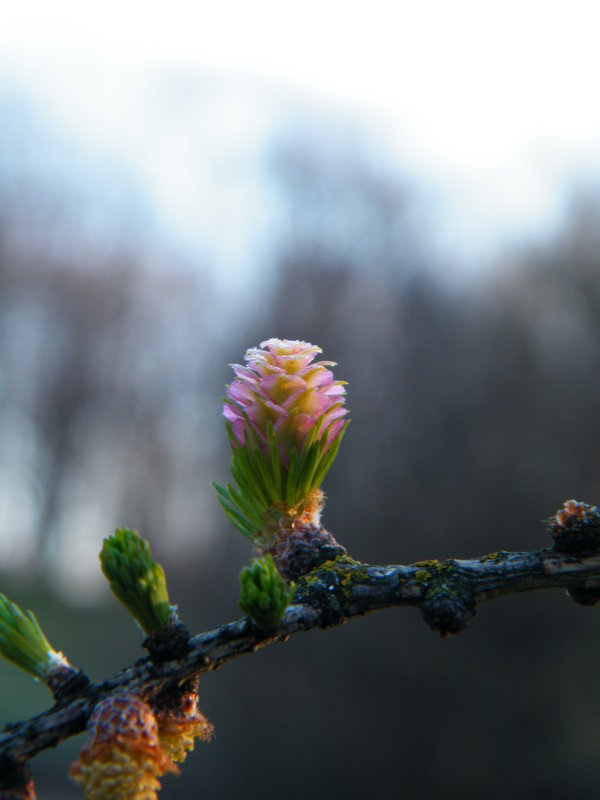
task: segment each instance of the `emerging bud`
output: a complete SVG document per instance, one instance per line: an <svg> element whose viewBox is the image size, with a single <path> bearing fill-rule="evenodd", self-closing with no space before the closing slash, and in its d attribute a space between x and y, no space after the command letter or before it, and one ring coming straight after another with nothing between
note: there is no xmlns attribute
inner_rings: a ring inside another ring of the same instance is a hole
<svg viewBox="0 0 600 800"><path fill-rule="evenodd" d="M348 411L344 407L345 391L344 382L334 380L330 361L313 362L321 349L306 342L271 339L245 353L246 366L232 365L237 378L228 386L223 412L226 419L232 454L231 471L235 484L223 488L216 485L220 501L228 517L239 530L265 550L272 545L275 533L282 529L290 530L296 525L319 525L323 494L319 488L336 455L347 423L343 420Z"/></svg>
<svg viewBox="0 0 600 800"><path fill-rule="evenodd" d="M178 773L178 769L159 743L157 722L151 707L130 692L107 697L97 705L88 723L88 739L81 750L79 758L71 767L71 777L83 790L86 800L110 800L116 798L120 800L157 800L157 792L160 788L159 778L167 772Z"/></svg>
<svg viewBox="0 0 600 800"><path fill-rule="evenodd" d="M105 539L100 555L100 560L103 573L108 580L113 593L130 612L143 630L148 634L178 623L175 606L170 606L163 567L152 558L148 542L142 539L136 531L124 528L116 530L115 534Z"/></svg>
<svg viewBox="0 0 600 800"><path fill-rule="evenodd" d="M293 582L287 589L285 582L279 572L271 555L267 555L260 559L253 559L252 564L244 568L240 574L240 592L239 605L242 611L250 617L258 627L265 629L276 628L293 596L294 586Z"/></svg>
<svg viewBox="0 0 600 800"><path fill-rule="evenodd" d="M578 501L570 498L563 505L547 523L550 532L554 539L554 546L557 551L567 553L587 554L600 551L600 513L597 506Z"/></svg>
<svg viewBox="0 0 600 800"><path fill-rule="evenodd" d="M0 593L0 651L4 657L31 674L45 682L55 694L63 687L75 679L78 674L62 653L54 650L45 636L33 612L24 610Z"/></svg>

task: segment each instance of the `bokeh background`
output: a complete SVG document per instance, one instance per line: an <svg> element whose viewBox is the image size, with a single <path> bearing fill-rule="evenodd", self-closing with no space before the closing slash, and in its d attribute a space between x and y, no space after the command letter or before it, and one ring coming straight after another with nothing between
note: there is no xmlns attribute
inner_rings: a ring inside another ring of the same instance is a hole
<svg viewBox="0 0 600 800"><path fill-rule="evenodd" d="M595 503L600 497L600 114L595 100L599 61L593 4L492 3L219 3L215 9L174 1L168 11L150 3L58 3L22 3L2 16L0 47L0 590L36 612L52 643L97 681L138 658L141 635L102 582L97 557L103 538L120 525L139 529L163 564L182 616L194 633L237 617L237 575L251 555L248 543L225 522L210 483L226 481L229 461L219 398L246 348L272 336L317 342L347 381L352 423L327 483L326 525L355 557L375 564L479 555L500 549L529 549L549 544L543 521L569 496ZM217 729L213 743L199 746L178 777L164 779L165 799L394 797L583 798L596 790L600 739L599 612L577 606L558 591L500 599L481 608L465 634L440 641L412 609L381 612L329 632L315 632L232 663L201 681L201 706ZM0 666L0 725L41 711L50 705L47 691L4 661ZM67 800L79 796L66 776L82 737L32 762L40 799Z"/></svg>

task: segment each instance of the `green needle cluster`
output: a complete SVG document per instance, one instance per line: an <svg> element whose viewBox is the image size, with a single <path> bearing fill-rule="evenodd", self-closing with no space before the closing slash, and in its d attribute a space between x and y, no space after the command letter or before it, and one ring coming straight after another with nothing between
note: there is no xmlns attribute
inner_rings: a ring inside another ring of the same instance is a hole
<svg viewBox="0 0 600 800"><path fill-rule="evenodd" d="M242 611L250 617L258 627L265 629L275 628L279 623L293 596L294 586L292 582L288 589L286 583L278 571L272 556L268 555L259 559L253 559L251 565L244 568L240 574L240 592L239 605Z"/></svg>
<svg viewBox="0 0 600 800"><path fill-rule="evenodd" d="M29 610L24 611L4 595L0 593L0 651L4 657L36 677L45 678L57 668L67 663L62 654L54 650L45 636L33 612Z"/></svg>
<svg viewBox="0 0 600 800"><path fill-rule="evenodd" d="M145 633L149 633L166 627L176 619L175 609L169 602L165 576L162 566L153 560L148 542L142 539L135 530L124 528L116 530L115 534L105 539L100 556L102 570L109 582L112 591L122 604L129 610Z"/></svg>
<svg viewBox="0 0 600 800"><path fill-rule="evenodd" d="M344 424L334 442L328 446L327 437L321 437L322 417L309 432L299 452L294 446L290 452L283 455L271 422L266 425L266 445L253 433L244 432L244 447L239 446L230 423L225 423L232 452L231 471L234 483L223 487L213 482L226 516L248 539L253 539L262 531L268 511L274 508L294 508L307 497L312 489L319 487L337 455L342 437L348 424Z"/></svg>

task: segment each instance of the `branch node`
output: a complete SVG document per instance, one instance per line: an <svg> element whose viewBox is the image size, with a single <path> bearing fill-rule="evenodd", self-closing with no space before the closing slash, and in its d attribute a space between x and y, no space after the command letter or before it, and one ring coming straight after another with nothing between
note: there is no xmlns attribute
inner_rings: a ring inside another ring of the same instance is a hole
<svg viewBox="0 0 600 800"><path fill-rule="evenodd" d="M69 697L69 696L78 694L87 688L90 684L90 680L84 672L80 670L69 669L58 671L46 679L46 683L52 692L53 697L57 702Z"/></svg>
<svg viewBox="0 0 600 800"><path fill-rule="evenodd" d="M584 606L592 606L600 602L600 587L596 586L589 586L584 583L581 583L568 589L567 593L575 602Z"/></svg>
<svg viewBox="0 0 600 800"><path fill-rule="evenodd" d="M286 529L278 530L271 546L266 552L272 555L279 571L286 580L295 581L327 562L347 554L346 549L336 541L332 534L321 526L313 524L295 526L291 531Z"/></svg>
<svg viewBox="0 0 600 800"><path fill-rule="evenodd" d="M188 630L184 624L178 621L171 623L165 627L157 629L149 633L143 641L142 646L147 649L154 663L161 663L167 661L180 659L188 653L190 649L190 635Z"/></svg>
<svg viewBox="0 0 600 800"><path fill-rule="evenodd" d="M442 637L462 631L475 614L475 601L472 590L467 581L457 576L434 581L427 590L421 606L422 615L427 625L434 631L439 631Z"/></svg>
<svg viewBox="0 0 600 800"><path fill-rule="evenodd" d="M597 507L589 504L571 499L564 502L562 507L547 522L547 527L553 538L555 551L568 554L585 555L600 552L600 513Z"/></svg>

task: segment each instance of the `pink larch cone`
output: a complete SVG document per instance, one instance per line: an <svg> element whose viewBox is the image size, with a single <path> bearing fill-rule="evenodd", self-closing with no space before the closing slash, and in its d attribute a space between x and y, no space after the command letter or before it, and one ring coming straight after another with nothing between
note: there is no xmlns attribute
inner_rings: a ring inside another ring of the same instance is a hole
<svg viewBox="0 0 600 800"><path fill-rule="evenodd" d="M320 517L325 497L319 486L335 458L346 425L345 382L335 379L330 368L335 362L314 360L322 349L303 341L269 339L256 348L250 348L245 355L246 365L232 364L236 377L228 388L223 411L228 423L232 455L232 474L237 486L216 487L226 514L244 534L253 539L260 553L271 553L284 577L292 579L308 571L313 566L315 552L325 547L342 550L330 534L321 527Z"/></svg>
<svg viewBox="0 0 600 800"><path fill-rule="evenodd" d="M309 431L320 422L319 439L326 438L326 450L342 430L347 409L343 407L345 393L344 382L334 380L333 373L327 367L334 366L336 362L326 361L313 362L321 348L302 341L269 339L256 348L248 349L245 356L247 366L233 365L236 378L227 389L227 399L224 406L224 416L231 422L234 435L241 446L245 443L244 433L255 434L266 446L268 422L272 423L274 433L283 451L284 458L288 458L292 448L301 449Z"/></svg>

